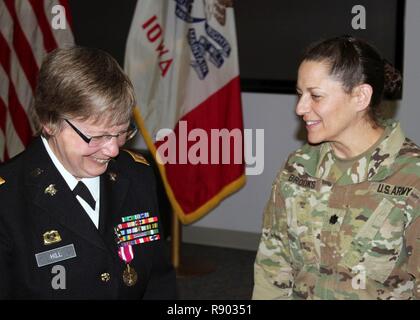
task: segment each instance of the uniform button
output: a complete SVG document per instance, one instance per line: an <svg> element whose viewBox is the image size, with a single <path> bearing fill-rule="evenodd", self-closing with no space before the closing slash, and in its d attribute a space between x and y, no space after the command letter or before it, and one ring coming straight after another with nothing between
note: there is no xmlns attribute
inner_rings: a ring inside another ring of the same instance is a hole
<svg viewBox="0 0 420 320"><path fill-rule="evenodd" d="M110 279L110 274L108 273L102 273L100 277L101 279L101 281L106 282L108 282Z"/></svg>

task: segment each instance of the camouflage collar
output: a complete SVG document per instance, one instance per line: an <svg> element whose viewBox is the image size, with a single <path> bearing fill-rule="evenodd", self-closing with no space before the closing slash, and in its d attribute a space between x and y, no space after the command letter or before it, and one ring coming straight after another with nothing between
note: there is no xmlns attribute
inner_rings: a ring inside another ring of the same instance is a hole
<svg viewBox="0 0 420 320"><path fill-rule="evenodd" d="M392 166L405 140L405 136L398 121L389 120L383 123L387 127L389 127L389 133L373 152L370 156L367 156L360 159L340 177L335 181L331 181L329 182L342 184L355 183L359 183L367 180L370 181L381 181L392 173ZM319 159L316 171L314 176L327 180L333 180L331 174L334 169L333 151L329 143L323 143L319 149Z"/></svg>

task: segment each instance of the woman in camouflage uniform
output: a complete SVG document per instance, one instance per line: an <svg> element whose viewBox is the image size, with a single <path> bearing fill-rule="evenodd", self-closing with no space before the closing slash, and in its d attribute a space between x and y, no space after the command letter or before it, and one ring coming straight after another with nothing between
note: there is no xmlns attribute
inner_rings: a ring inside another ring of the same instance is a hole
<svg viewBox="0 0 420 320"><path fill-rule="evenodd" d="M306 124L308 144L291 154L274 181L271 196L264 213L262 236L255 264L255 282L253 299L414 299L420 297L420 236L420 148L405 136L398 122L381 120L379 114L382 97L398 93L401 87L401 78L398 72L388 63L367 43L349 36L344 36L319 42L308 49L299 67L297 87L298 98L296 112Z"/></svg>

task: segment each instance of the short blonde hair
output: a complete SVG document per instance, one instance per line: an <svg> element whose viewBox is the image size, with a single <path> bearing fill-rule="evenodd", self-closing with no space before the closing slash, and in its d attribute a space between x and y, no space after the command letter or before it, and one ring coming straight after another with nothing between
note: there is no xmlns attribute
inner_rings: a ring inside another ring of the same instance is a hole
<svg viewBox="0 0 420 320"><path fill-rule="evenodd" d="M94 123L106 123L112 126L128 123L136 103L135 95L132 83L113 57L102 50L76 46L64 48L59 48L49 53L45 58L42 64L35 93L35 101L32 112L37 131L48 137L49 136L42 127L47 126L54 132L58 131L64 118L76 118L82 120L92 119Z"/></svg>

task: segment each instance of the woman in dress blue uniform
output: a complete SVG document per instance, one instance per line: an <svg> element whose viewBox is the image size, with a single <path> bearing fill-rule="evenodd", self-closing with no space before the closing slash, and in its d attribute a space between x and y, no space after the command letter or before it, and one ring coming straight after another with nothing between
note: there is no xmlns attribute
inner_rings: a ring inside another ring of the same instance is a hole
<svg viewBox="0 0 420 320"><path fill-rule="evenodd" d="M53 50L45 59L41 68L35 96L34 117L41 133L26 150L0 167L0 298L7 299L173 299L176 295L175 273L169 261L167 249L162 238L153 170L142 156L120 149L137 131L129 122L136 102L131 82L112 57L101 50L78 47Z"/></svg>

